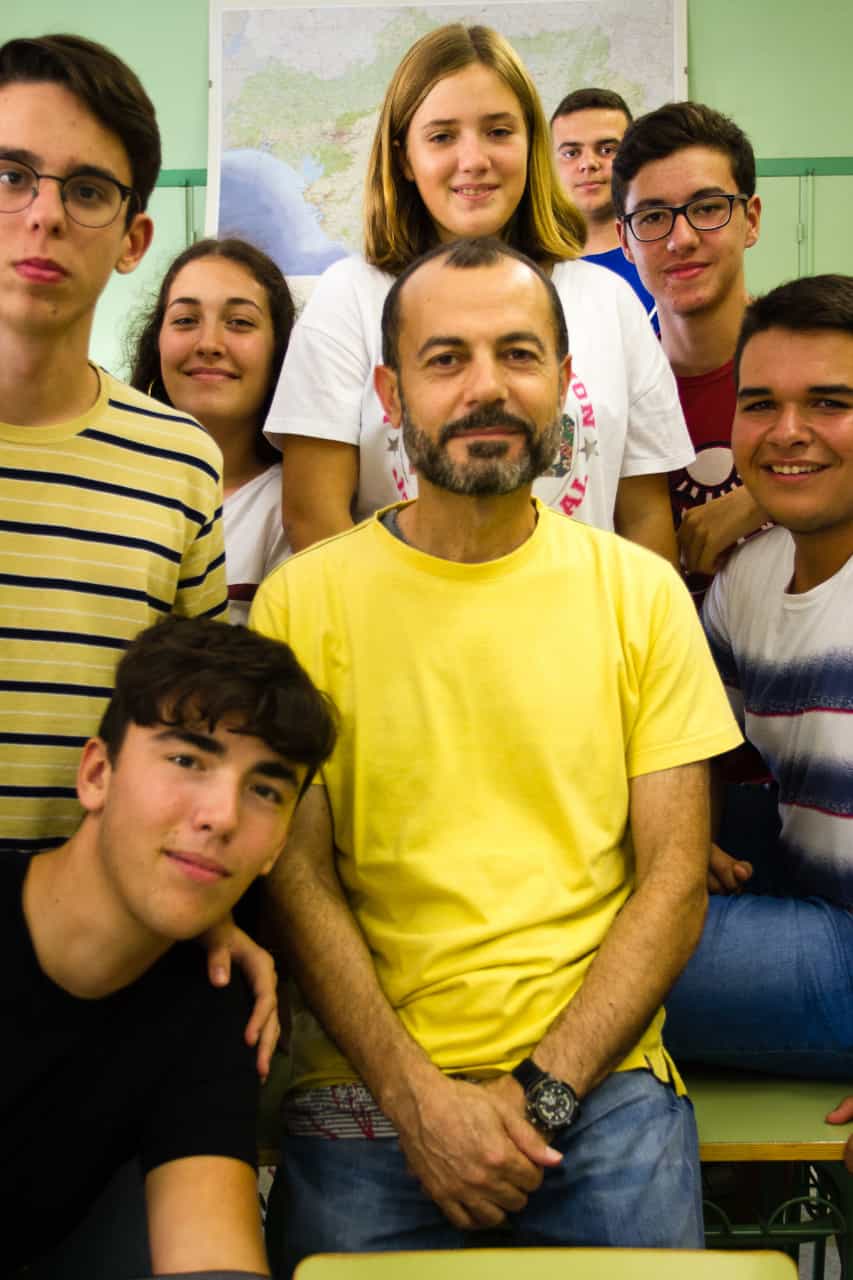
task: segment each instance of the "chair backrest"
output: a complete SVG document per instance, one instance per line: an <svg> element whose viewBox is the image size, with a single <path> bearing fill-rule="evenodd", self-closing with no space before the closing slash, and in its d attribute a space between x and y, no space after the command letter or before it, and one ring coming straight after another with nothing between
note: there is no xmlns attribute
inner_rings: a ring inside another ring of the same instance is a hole
<svg viewBox="0 0 853 1280"><path fill-rule="evenodd" d="M781 1253L766 1251L692 1251L612 1248L484 1249L468 1248L452 1251L314 1255L300 1262L294 1273L294 1280L518 1280L519 1275L533 1276L538 1280L637 1280L746 1280L797 1280L797 1270L791 1259Z"/></svg>

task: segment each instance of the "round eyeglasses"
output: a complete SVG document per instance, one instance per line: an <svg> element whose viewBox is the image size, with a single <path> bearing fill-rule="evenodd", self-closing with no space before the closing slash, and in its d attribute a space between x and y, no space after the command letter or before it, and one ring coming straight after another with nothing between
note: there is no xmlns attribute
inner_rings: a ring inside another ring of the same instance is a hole
<svg viewBox="0 0 853 1280"><path fill-rule="evenodd" d="M739 201L748 203L749 197L743 194L732 194L723 193L710 196L700 197L678 206L659 206L642 208L624 216L623 220L637 241L650 242L665 238L670 234L679 215L683 215L690 226L696 231L714 231L727 225L732 218L734 202Z"/></svg>
<svg viewBox="0 0 853 1280"><path fill-rule="evenodd" d="M113 222L118 215L125 201L136 197L133 189L108 176L90 172L71 175L65 178L45 173L39 173L24 162L0 158L0 213L13 213L22 211L30 206L36 198L41 180L49 179L59 184L60 196L67 214L75 223L88 228L103 228Z"/></svg>

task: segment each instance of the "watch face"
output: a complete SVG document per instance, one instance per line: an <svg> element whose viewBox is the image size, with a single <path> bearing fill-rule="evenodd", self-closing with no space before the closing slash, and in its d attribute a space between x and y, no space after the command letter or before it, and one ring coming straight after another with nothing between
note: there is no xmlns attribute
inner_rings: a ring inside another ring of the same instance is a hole
<svg viewBox="0 0 853 1280"><path fill-rule="evenodd" d="M546 1077L529 1092L528 1105L538 1124L547 1129L558 1130L567 1126L572 1122L578 1106L576 1097L568 1085L552 1077Z"/></svg>

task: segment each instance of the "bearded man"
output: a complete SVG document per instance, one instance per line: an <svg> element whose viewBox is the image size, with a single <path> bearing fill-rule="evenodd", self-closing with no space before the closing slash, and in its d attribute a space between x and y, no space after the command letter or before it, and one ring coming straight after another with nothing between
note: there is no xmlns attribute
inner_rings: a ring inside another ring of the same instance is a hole
<svg viewBox="0 0 853 1280"><path fill-rule="evenodd" d="M670 565L649 551L545 508L531 496L533 479L553 461L570 363L564 315L551 281L536 265L496 239L441 244L399 277L386 300L377 391L419 472L419 495L293 558L260 587L251 625L291 643L300 661L341 710L339 744L305 798L269 889L304 1005L294 1019L294 1086L286 1102L281 1176L286 1186L283 1273L309 1252L478 1247L491 1227L509 1244L702 1246L696 1131L681 1081L661 1042L662 1001L699 937L705 912L709 830L706 760L739 740L688 594Z"/></svg>

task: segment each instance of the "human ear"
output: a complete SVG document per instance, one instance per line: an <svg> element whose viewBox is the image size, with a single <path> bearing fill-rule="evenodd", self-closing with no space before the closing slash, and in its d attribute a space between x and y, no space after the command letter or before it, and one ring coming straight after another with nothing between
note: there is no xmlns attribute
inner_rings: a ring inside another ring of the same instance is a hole
<svg viewBox="0 0 853 1280"><path fill-rule="evenodd" d="M109 782L112 770L107 747L102 739L95 737L88 740L84 746L77 772L77 792L81 805L87 812L94 813L100 812L103 808L109 786Z"/></svg>
<svg viewBox="0 0 853 1280"><path fill-rule="evenodd" d="M153 220L146 213L137 213L133 218L125 231L122 241L121 251L114 269L121 274L128 274L134 271L145 254L151 243L154 231Z"/></svg>
<svg viewBox="0 0 853 1280"><path fill-rule="evenodd" d="M635 262L630 249L630 239L627 225L620 219L616 219L616 228L622 250L625 257L631 263Z"/></svg>
<svg viewBox="0 0 853 1280"><path fill-rule="evenodd" d="M761 198L754 194L750 199L746 207L746 214L747 230L745 244L746 249L753 246L759 239L761 211Z"/></svg>
<svg viewBox="0 0 853 1280"><path fill-rule="evenodd" d="M402 415L402 408L399 390L399 381L397 371L386 365L378 365L374 371L374 386L378 397L389 420L396 429L400 426Z"/></svg>

